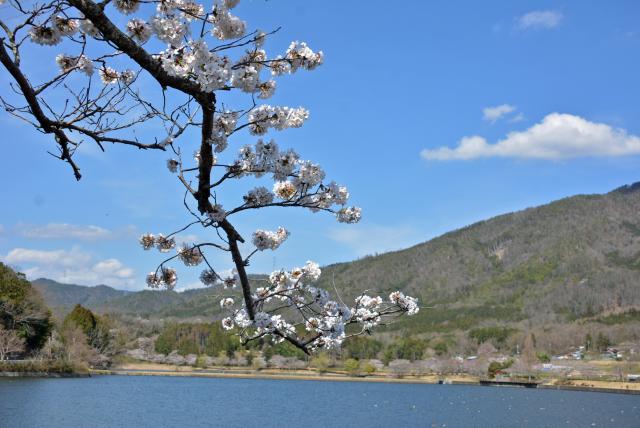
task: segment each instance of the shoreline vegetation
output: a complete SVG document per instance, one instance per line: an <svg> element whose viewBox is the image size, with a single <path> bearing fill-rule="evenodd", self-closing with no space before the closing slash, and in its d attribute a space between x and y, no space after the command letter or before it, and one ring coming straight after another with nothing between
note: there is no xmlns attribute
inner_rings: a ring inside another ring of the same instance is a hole
<svg viewBox="0 0 640 428"><path fill-rule="evenodd" d="M273 368L256 370L248 369L231 369L227 367L212 367L204 369L199 368L148 363L126 363L107 370L89 370L91 375L157 376L180 377L221 378L287 380L326 381L435 384L502 386L521 387L527 382L491 381L475 376L462 374L452 375L440 375L436 374L422 375L408 375L400 377L385 372L368 375L353 376L343 371L330 371L322 372L312 369L277 369ZM636 394L640 395L640 382L630 382L574 379L570 380L549 378L530 382L528 386L541 389L555 389L615 393Z"/></svg>
<svg viewBox="0 0 640 428"><path fill-rule="evenodd" d="M89 369L83 365L75 364L69 361L63 360L38 360L6 361L0 361L0 378L5 377L27 377L34 378L38 377L59 378L90 377Z"/></svg>

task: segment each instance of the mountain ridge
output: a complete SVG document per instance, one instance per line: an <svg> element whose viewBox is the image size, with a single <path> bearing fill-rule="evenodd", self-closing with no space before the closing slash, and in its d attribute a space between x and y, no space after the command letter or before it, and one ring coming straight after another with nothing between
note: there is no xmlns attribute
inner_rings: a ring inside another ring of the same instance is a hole
<svg viewBox="0 0 640 428"><path fill-rule="evenodd" d="M616 188L606 194L582 194L560 199L546 204L500 215L471 224L408 248L323 267L320 285L331 289L333 280L345 301L365 289L384 294L399 288L432 308L405 322L400 326L418 331L467 329L475 325L491 323L567 323L640 306L640 182ZM157 316L200 317L215 318L218 313L215 289L193 289L182 293L142 291L117 296L109 300L85 300L92 309Z"/></svg>

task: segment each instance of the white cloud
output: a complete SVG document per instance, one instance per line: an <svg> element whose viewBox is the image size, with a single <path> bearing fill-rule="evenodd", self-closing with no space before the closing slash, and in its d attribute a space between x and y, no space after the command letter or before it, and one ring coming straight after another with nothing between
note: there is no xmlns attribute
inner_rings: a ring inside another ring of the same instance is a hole
<svg viewBox="0 0 640 428"><path fill-rule="evenodd" d="M39 250L23 248L12 249L7 255L1 258L5 263L19 267L25 273L29 279L35 279L41 277L49 278L60 282L90 285L105 284L121 288L130 288L135 285L134 270L116 259L112 258L95 262L90 254L76 247L69 250Z"/></svg>
<svg viewBox="0 0 640 428"><path fill-rule="evenodd" d="M21 225L18 228L21 235L28 238L45 239L74 239L92 241L94 240L109 239L115 234L111 231L101 227L92 225L76 225L64 223L50 223L43 226Z"/></svg>
<svg viewBox="0 0 640 428"><path fill-rule="evenodd" d="M562 159L591 156L596 157L614 157L640 154L640 137L628 134L624 129L617 129L602 123L595 123L574 115L553 113L548 115L539 123L523 131L511 132L503 139L494 144L489 144L483 137L477 136L463 137L456 148L442 147L435 149L426 149L421 152L422 159L430 160L463 160L487 157L531 158L544 159Z"/></svg>
<svg viewBox="0 0 640 428"><path fill-rule="evenodd" d="M122 264L119 260L111 258L99 262L94 265L92 269L95 273L107 276L114 276L118 278L131 278L134 273L133 269L127 267Z"/></svg>
<svg viewBox="0 0 640 428"><path fill-rule="evenodd" d="M60 239L82 241L94 241L120 239L124 238L128 239L135 238L139 233L137 227L130 225L113 229L108 229L94 225L79 225L64 223L49 223L45 225L37 225L21 223L15 226L15 230L20 236L32 239Z"/></svg>
<svg viewBox="0 0 640 428"><path fill-rule="evenodd" d="M534 29L550 29L558 26L563 18L562 12L551 10L543 10L541 11L532 11L518 18L516 22L516 28L521 30Z"/></svg>
<svg viewBox="0 0 640 428"><path fill-rule="evenodd" d="M414 229L406 225L392 226L387 226L358 224L347 227L334 228L329 231L329 237L333 240L350 247L356 256L362 256L402 249L407 247L416 243L416 234Z"/></svg>
<svg viewBox="0 0 640 428"><path fill-rule="evenodd" d="M54 265L62 267L71 267L88 263L91 259L90 255L75 248L70 251L62 250L53 250L49 251L20 248L15 248L8 253L3 259L10 264L18 264L31 263L43 265Z"/></svg>
<svg viewBox="0 0 640 428"><path fill-rule="evenodd" d="M525 118L523 114L522 113L518 113L516 116L512 117L509 121L511 123L515 123L523 121Z"/></svg>
<svg viewBox="0 0 640 428"><path fill-rule="evenodd" d="M492 107L487 107L483 109L483 116L484 120L489 121L493 123L500 119L502 117L516 110L516 107L508 104L503 104L498 106Z"/></svg>

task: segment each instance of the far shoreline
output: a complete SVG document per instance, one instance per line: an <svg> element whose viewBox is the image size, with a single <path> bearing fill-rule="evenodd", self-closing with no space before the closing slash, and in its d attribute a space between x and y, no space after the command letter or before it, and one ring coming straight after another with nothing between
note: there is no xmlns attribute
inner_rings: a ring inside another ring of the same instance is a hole
<svg viewBox="0 0 640 428"><path fill-rule="evenodd" d="M492 384L482 383L480 378L468 375L429 375L396 377L386 374L382 374L363 376L352 376L339 372L333 372L319 373L314 371L298 370L265 369L261 370L237 370L225 368L195 369L159 369L154 365L148 367L144 364L134 364L107 370L90 370L90 375L145 376L183 377L243 379L281 380L358 382L421 384L436 384L505 387L525 387L520 385ZM532 389L548 389L640 395L640 383L588 380L569 380L550 379L530 386Z"/></svg>

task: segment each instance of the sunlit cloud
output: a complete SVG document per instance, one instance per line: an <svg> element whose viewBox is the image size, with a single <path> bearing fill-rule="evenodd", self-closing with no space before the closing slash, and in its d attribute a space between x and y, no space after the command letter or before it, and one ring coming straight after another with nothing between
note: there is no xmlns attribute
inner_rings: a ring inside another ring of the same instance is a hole
<svg viewBox="0 0 640 428"><path fill-rule="evenodd" d="M525 14L516 20L516 28L520 30L539 29L551 29L557 27L563 19L563 15L561 12L553 10L542 10L540 11L533 11Z"/></svg>
<svg viewBox="0 0 640 428"><path fill-rule="evenodd" d="M567 114L552 113L548 115L539 123L523 131L511 132L503 139L493 144L488 143L486 139L480 136L471 136L463 137L455 148L444 147L423 150L420 156L426 160L465 160L494 157L548 159L565 159L581 157L616 157L640 154L640 137L628 134L626 130L612 127L606 124L592 122L578 116Z"/></svg>
<svg viewBox="0 0 640 428"><path fill-rule="evenodd" d="M517 107L507 104L503 104L493 107L487 107L483 109L483 119L492 123L496 122L498 120L508 114L515 111Z"/></svg>
<svg viewBox="0 0 640 428"><path fill-rule="evenodd" d="M135 284L134 278L135 274L134 270L115 258L110 258L96 261L92 255L75 246L70 250L61 249L55 250L41 250L25 248L15 248L11 250L4 256L0 258L3 262L17 268L26 274L30 280L42 277L66 283L73 283L83 285L93 285L104 284L122 288L132 288Z"/></svg>
<svg viewBox="0 0 640 428"><path fill-rule="evenodd" d="M17 234L22 237L31 239L54 240L96 241L129 238L135 237L138 233L137 228L131 225L114 229L108 229L94 225L80 225L65 223L50 223L43 225L37 225L20 223L13 228Z"/></svg>

